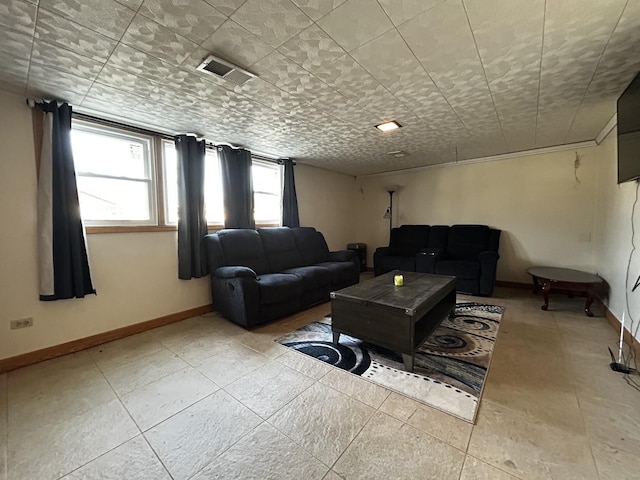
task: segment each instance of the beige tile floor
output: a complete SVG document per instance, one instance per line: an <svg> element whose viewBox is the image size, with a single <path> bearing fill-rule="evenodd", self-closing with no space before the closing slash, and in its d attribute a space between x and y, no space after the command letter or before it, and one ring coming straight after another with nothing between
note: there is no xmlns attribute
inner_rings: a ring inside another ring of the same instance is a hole
<svg viewBox="0 0 640 480"><path fill-rule="evenodd" d="M619 375L609 370L606 346L615 346L617 337L600 312L593 319L582 315L582 299L554 295L548 313L540 310L541 299L524 290L498 289L493 299L473 299L506 305L506 309L494 352L494 357L475 426L280 346L273 339L330 312L329 303L248 332L211 313L84 351L0 375L0 480L95 479L326 479L500 479L640 479L640 393L629 387Z"/></svg>

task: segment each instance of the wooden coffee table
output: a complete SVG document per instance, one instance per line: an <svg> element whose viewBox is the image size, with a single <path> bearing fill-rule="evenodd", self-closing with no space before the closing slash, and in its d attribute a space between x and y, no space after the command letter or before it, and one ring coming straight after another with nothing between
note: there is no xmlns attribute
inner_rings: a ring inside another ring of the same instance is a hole
<svg viewBox="0 0 640 480"><path fill-rule="evenodd" d="M451 276L437 275L413 272L394 271L331 293L333 343L339 343L340 334L346 334L402 354L405 370L413 372L415 350L449 314L455 306L456 298L456 278ZM399 287L394 286L394 275L402 274L404 278L404 285Z"/></svg>
<svg viewBox="0 0 640 480"><path fill-rule="evenodd" d="M541 307L542 310L547 310L549 301L549 292L552 288L557 289L567 290L571 292L584 292L588 295L585 305L585 314L590 317L593 317L590 307L595 297L594 285L602 282L604 280L597 275L582 271L564 268L535 266L527 269L527 273L532 276L534 287L533 293L537 293L541 287L544 299L544 303Z"/></svg>

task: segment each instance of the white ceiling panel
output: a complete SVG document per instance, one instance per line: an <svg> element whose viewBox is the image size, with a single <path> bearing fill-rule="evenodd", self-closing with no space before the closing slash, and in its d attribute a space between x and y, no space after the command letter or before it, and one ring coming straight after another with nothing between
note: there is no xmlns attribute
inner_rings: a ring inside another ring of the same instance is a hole
<svg viewBox="0 0 640 480"><path fill-rule="evenodd" d="M106 65L106 68L114 67L155 83L161 83L170 75L176 72L177 68L150 55L120 42L112 53Z"/></svg>
<svg viewBox="0 0 640 480"><path fill-rule="evenodd" d="M316 21L323 17L334 9L342 4L347 0L292 0L300 9L312 19Z"/></svg>
<svg viewBox="0 0 640 480"><path fill-rule="evenodd" d="M394 24L394 25L398 26L414 17L435 6L447 0L379 0L380 4Z"/></svg>
<svg viewBox="0 0 640 480"><path fill-rule="evenodd" d="M358 47L393 28L393 25L378 3L368 0L348 0L317 22L320 27L326 32L343 48L348 52Z"/></svg>
<svg viewBox="0 0 640 480"><path fill-rule="evenodd" d="M143 51L157 58L175 66L179 65L197 48L197 44L138 13L128 27L122 39L122 43Z"/></svg>
<svg viewBox="0 0 640 480"><path fill-rule="evenodd" d="M35 31L35 38L41 39L86 57L101 61L106 62L114 48L118 45L117 41L72 21L59 15L54 14L40 7L38 14L38 19Z"/></svg>
<svg viewBox="0 0 640 480"><path fill-rule="evenodd" d="M212 34L218 27L224 23L227 17L203 0L145 0L137 12L198 44Z"/></svg>
<svg viewBox="0 0 640 480"><path fill-rule="evenodd" d="M4 0L0 5L0 26L10 28L32 36L35 28L35 20L37 8L35 4L24 0Z"/></svg>
<svg viewBox="0 0 640 480"><path fill-rule="evenodd" d="M231 18L236 22L274 48L279 46L312 24L312 20L306 15L293 3L289 0L247 0L248 1L234 13Z"/></svg>
<svg viewBox="0 0 640 480"><path fill-rule="evenodd" d="M232 20L228 20L200 45L208 53L212 53L237 65L249 70L251 65L263 58L271 52L273 48L241 26ZM190 66L194 67L198 66L200 59L193 59Z"/></svg>
<svg viewBox="0 0 640 480"><path fill-rule="evenodd" d="M84 0L80 1L72 0L41 0L39 3L40 9L46 9L65 17L83 26L116 40L120 39L129 24L135 15L135 11L122 5L113 0Z"/></svg>
<svg viewBox="0 0 640 480"><path fill-rule="evenodd" d="M451 1L439 5L403 24L398 30L430 76L472 135L488 131L496 132L501 129L485 74L469 24L462 1Z"/></svg>
<svg viewBox="0 0 640 480"><path fill-rule="evenodd" d="M215 142L236 143L261 152L354 175L416 167L595 138L615 112L615 100L640 68L640 1L605 0L144 0L4 0L0 6L0 88L33 96L70 101L76 110L173 133L198 132ZM258 75L241 86L196 70L196 66L209 54L217 55ZM388 119L397 119L404 128L382 135L372 125ZM397 160L386 153L395 150L407 151L409 156Z"/></svg>
<svg viewBox="0 0 640 480"><path fill-rule="evenodd" d="M603 0L599 2L605 9L585 9L582 0L565 0L561 2L546 2L545 26L540 83L538 126L536 137L537 145L558 144L564 143L574 118L607 44L623 11L624 3L616 0Z"/></svg>

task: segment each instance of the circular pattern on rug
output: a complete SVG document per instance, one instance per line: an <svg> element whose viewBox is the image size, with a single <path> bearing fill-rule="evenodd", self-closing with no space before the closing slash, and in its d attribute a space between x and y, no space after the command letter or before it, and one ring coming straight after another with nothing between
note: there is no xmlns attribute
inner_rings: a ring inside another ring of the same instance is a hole
<svg viewBox="0 0 640 480"><path fill-rule="evenodd" d="M471 357L485 355L491 352L492 346L492 342L488 342L484 339L475 335L467 335L463 332L458 332L455 330L447 330L443 329L433 334L418 348L418 352L429 353L437 353L455 357Z"/></svg>
<svg viewBox="0 0 640 480"><path fill-rule="evenodd" d="M371 359L367 351L361 349L355 345L349 346L341 344L337 345L331 342L317 341L306 341L302 342L297 342L285 343L284 345L321 360L326 363L330 364L358 375L360 375L368 369L371 363Z"/></svg>
<svg viewBox="0 0 640 480"><path fill-rule="evenodd" d="M455 316L449 319L450 324L463 329L467 331L475 332L476 333L484 331L490 331L494 329L493 325L486 321L486 320L479 317L459 316Z"/></svg>

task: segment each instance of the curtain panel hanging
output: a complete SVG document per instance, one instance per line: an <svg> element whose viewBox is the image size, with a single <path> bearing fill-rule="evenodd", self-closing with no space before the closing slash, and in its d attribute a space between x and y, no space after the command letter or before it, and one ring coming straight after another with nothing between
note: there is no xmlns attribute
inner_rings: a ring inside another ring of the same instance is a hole
<svg viewBox="0 0 640 480"><path fill-rule="evenodd" d="M294 167L294 162L290 159L283 159L282 163L284 167L283 207L282 214L283 214L282 223L283 226L294 227L299 227L300 225L297 197L295 184Z"/></svg>
<svg viewBox="0 0 640 480"><path fill-rule="evenodd" d="M82 298L88 294L96 294L91 278L87 252L85 232L81 217L71 142L71 129L72 107L65 103L58 105L56 101L37 105L44 114L42 124L43 131L38 180L38 230L39 284L40 301L49 301L73 298Z"/></svg>
<svg viewBox="0 0 640 480"><path fill-rule="evenodd" d="M252 161L251 152L245 149L234 149L226 145L218 147L221 169L223 188L223 197L225 220L225 228L246 228L255 229L253 185L251 170Z"/></svg>
<svg viewBox="0 0 640 480"><path fill-rule="evenodd" d="M208 267L202 242L204 237L208 233L204 199L205 140L199 141L194 136L180 135L175 137L175 142L177 154L178 180L178 277L185 280L202 277L208 275Z"/></svg>

